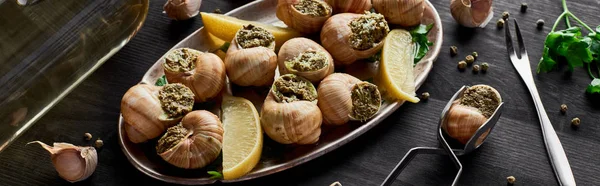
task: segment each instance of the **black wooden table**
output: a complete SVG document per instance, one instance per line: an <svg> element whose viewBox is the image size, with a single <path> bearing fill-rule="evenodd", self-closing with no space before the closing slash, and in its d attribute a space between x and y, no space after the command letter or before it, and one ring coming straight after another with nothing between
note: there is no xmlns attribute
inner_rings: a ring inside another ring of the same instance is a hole
<svg viewBox="0 0 600 186"><path fill-rule="evenodd" d="M507 176L515 176L519 185L557 185L544 145L536 112L529 94L508 59L504 42L504 31L496 29L494 21L482 29L469 29L458 26L451 16L449 10L449 0L432 0L443 20L444 36L443 48L427 80L417 93L428 91L431 95L430 100L417 104L406 104L377 126L357 139L330 153L295 168L262 178L233 185L327 185L338 180L344 185L379 185L396 164L410 148L418 146L437 146L436 131L439 114L452 94L463 85L488 84L497 88L506 102L505 110L494 131L485 144L472 154L460 158L465 168L459 185L505 185ZM143 27L135 38L64 99L7 149L0 154L0 185L65 185L69 183L59 178L52 166L48 154L37 146L25 145L28 141L39 140L46 142L69 142L78 145L87 145L93 142L83 140L83 133L88 132L104 140L105 145L98 151L99 163L95 173L88 179L77 184L86 185L166 185L136 170L126 159L118 144L117 137L117 124L121 97L127 89L137 83L149 67L164 53L183 38L202 26L200 17L181 22L172 21L161 13L163 1L151 1L149 14ZM590 79L580 67L571 74L564 68L558 71L536 75L536 83L549 116L566 151L576 180L581 185L595 185L600 184L600 104L589 99L583 92ZM532 69L536 68L542 49L545 36L549 31L552 23L562 11L561 4L559 0L529 0L527 13L519 13L521 0L498 0L494 2L495 22L504 10L509 11L512 17L519 20L530 57ZM448 185L457 171L446 156L425 155L417 157L395 183L399 185ZM595 0L571 0L568 4L572 12L591 25L600 24L598 15L600 4ZM456 67L457 61L473 51L477 51L480 56L477 60L489 62L490 66L488 73L459 72ZM204 0L201 11L211 12L217 7L225 12L249 2L249 0ZM581 126L577 129L570 127L570 120L574 117L581 117ZM448 49L452 44L459 47L459 55L451 58ZM544 30L537 30L535 24L537 19L543 19L547 22ZM562 103L568 104L569 109L565 116L560 113L559 108Z"/></svg>

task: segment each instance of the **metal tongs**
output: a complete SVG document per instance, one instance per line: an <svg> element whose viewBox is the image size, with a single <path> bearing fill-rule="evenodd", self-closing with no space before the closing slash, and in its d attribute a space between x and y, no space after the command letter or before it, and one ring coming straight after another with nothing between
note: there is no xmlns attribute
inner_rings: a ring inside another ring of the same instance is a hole
<svg viewBox="0 0 600 186"><path fill-rule="evenodd" d="M433 154L448 155L458 169L458 171L452 183L453 186L457 183L462 172L462 165L457 157L463 155L467 154L473 151L483 144L488 135L484 136L480 139L487 131L491 132L499 118L502 112L503 102L500 103L490 118L482 125L480 127L464 146L457 148L451 148L446 139L447 135L442 129L442 125L446 118L448 112L454 101L460 98L468 86L464 86L459 90L457 91L447 104L442 112L438 128L438 140L443 148L435 147L416 147L409 150L408 152L392 171L381 185L384 186L389 186L395 181L397 177L416 155L421 154Z"/></svg>

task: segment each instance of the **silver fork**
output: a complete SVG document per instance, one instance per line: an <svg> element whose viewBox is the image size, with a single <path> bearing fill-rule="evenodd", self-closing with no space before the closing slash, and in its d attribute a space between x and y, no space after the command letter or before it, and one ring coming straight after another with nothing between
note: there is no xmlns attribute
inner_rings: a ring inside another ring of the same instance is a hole
<svg viewBox="0 0 600 186"><path fill-rule="evenodd" d="M508 54L513 65L525 83L533 99L539 118L546 148L552 166L558 181L559 185L572 186L576 185L567 157L558 137L551 123L545 110L537 90L532 74L529 60L519 28L516 18L515 21L515 27L521 58L518 57L513 47L509 26L509 21L505 26L505 36Z"/></svg>

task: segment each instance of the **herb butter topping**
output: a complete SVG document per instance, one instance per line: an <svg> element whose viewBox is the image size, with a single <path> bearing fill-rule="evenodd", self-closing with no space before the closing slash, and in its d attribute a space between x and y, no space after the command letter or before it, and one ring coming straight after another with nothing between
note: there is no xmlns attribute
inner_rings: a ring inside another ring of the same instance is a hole
<svg viewBox="0 0 600 186"><path fill-rule="evenodd" d="M383 15L375 13L367 13L360 17L351 21L348 26L351 28L352 33L349 39L350 44L354 49L361 50L366 50L371 48L383 40L386 36L389 31L390 31L387 23L385 20Z"/></svg>
<svg viewBox="0 0 600 186"><path fill-rule="evenodd" d="M194 103L194 95L192 91L187 87L179 83L173 84L168 84L163 87L159 92L158 97L161 103L161 106L166 113L172 118L182 117L186 114L191 111Z"/></svg>
<svg viewBox="0 0 600 186"><path fill-rule="evenodd" d="M285 62L287 68L295 70L301 72L314 71L319 70L323 68L328 64L328 60L327 55L323 52L318 52L313 50L309 50L307 51L302 53L290 60L286 61Z"/></svg>
<svg viewBox="0 0 600 186"><path fill-rule="evenodd" d="M281 76L274 82L273 87L273 92L275 97L278 102L283 103L287 103L304 100L309 101L313 101L317 99L317 93L313 84L309 81L299 76L292 74L288 74Z"/></svg>
<svg viewBox="0 0 600 186"><path fill-rule="evenodd" d="M157 153L162 153L174 147L182 141L187 136L188 132L188 130L181 125L183 124L179 124L172 127L168 128L166 133L160 138L156 147Z"/></svg>
<svg viewBox="0 0 600 186"><path fill-rule="evenodd" d="M352 117L359 120L363 121L372 117L377 113L380 107L381 100L381 96L378 90L376 85L366 82L360 82L355 85L351 90L352 108Z"/></svg>
<svg viewBox="0 0 600 186"><path fill-rule="evenodd" d="M499 105L502 99L497 95L495 90L488 86L473 86L465 90L462 97L460 99L460 104L463 105L472 107L478 109L487 119L491 116Z"/></svg>
<svg viewBox="0 0 600 186"><path fill-rule="evenodd" d="M243 28L238 31L237 36L237 41L239 45L243 48L264 47L269 47L275 39L273 35L273 34L262 28L249 24L250 25L243 26Z"/></svg>
<svg viewBox="0 0 600 186"><path fill-rule="evenodd" d="M193 49L185 48L179 48L181 49L176 49L168 53L165 58L165 63L162 65L168 70L174 72L183 72L190 71L195 68L195 62L200 54L202 54L198 51Z"/></svg>
<svg viewBox="0 0 600 186"><path fill-rule="evenodd" d="M319 17L328 15L331 11L331 7L330 7L325 3L323 1L315 0L300 0L298 4L294 5L294 8L300 12L304 14L310 15L315 17Z"/></svg>

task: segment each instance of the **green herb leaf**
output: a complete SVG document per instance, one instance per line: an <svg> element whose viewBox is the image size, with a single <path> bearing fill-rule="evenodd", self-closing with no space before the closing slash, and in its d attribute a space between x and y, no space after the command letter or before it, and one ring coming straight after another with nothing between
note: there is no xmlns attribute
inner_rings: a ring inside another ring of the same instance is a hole
<svg viewBox="0 0 600 186"><path fill-rule="evenodd" d="M226 53L228 49L230 46L230 42L226 42L218 49Z"/></svg>
<svg viewBox="0 0 600 186"><path fill-rule="evenodd" d="M582 67L584 63L590 63L593 59L592 53L590 49L593 40L589 37L582 37L581 28L577 27L572 27L567 29L556 31L549 33L546 39L543 54L538 67L537 72L546 72L554 69L560 56L565 57L570 71L573 71L573 67Z"/></svg>
<svg viewBox="0 0 600 186"><path fill-rule="evenodd" d="M369 62L376 62L380 61L381 57L381 49L380 51L366 59L368 63Z"/></svg>
<svg viewBox="0 0 600 186"><path fill-rule="evenodd" d="M587 93L594 94L600 94L600 80L599 78L595 78L590 84L587 88L586 91Z"/></svg>
<svg viewBox="0 0 600 186"><path fill-rule="evenodd" d="M412 37L415 44L414 51L414 63L418 63L427 53L429 50L429 46L433 46L433 43L428 40L427 36L433 26L433 24L424 25L422 24L409 31Z"/></svg>
<svg viewBox="0 0 600 186"><path fill-rule="evenodd" d="M222 173L221 173L217 171L209 171L207 172L210 176L211 175L210 179L223 179L223 177Z"/></svg>
<svg viewBox="0 0 600 186"><path fill-rule="evenodd" d="M157 80L155 83L156 86L163 86L169 83L167 82L166 77L165 75L164 75L158 79Z"/></svg>

